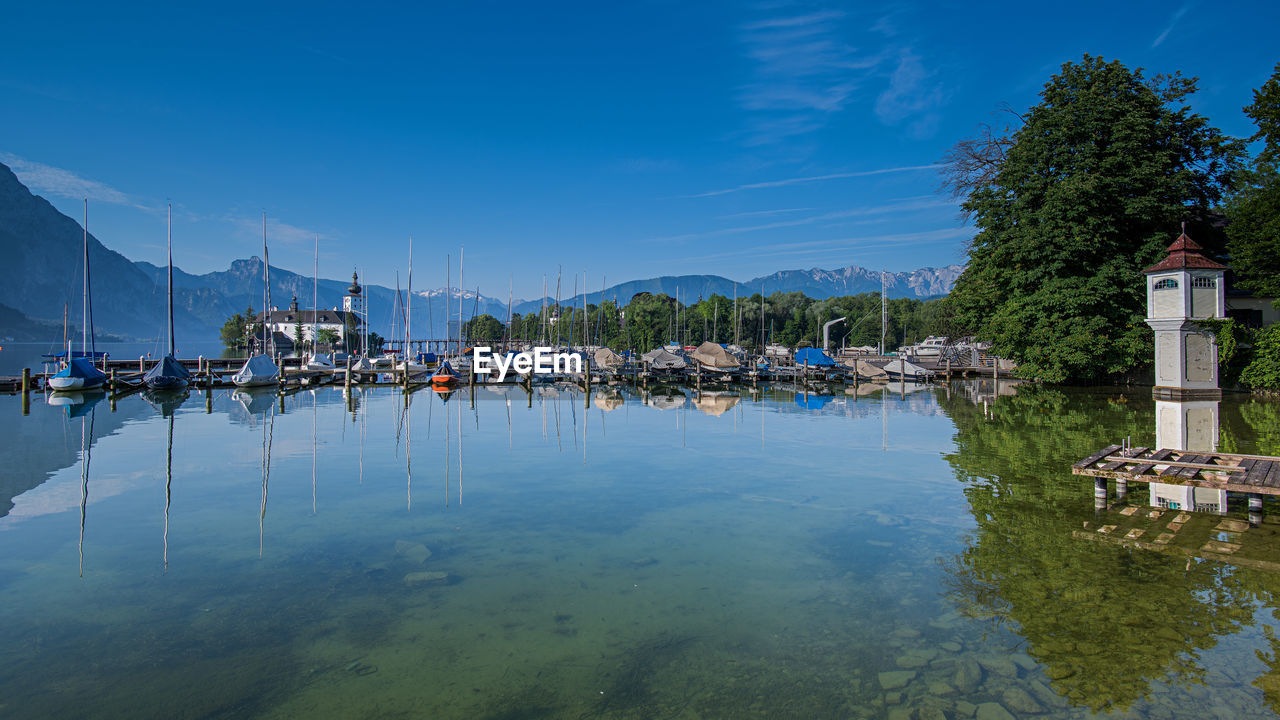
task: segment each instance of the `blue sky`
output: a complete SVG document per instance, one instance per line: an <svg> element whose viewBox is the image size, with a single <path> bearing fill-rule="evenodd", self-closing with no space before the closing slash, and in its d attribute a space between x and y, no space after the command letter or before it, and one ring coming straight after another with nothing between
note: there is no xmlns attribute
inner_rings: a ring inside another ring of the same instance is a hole
<svg viewBox="0 0 1280 720"><path fill-rule="evenodd" d="M1037 3L656 3L421 3L410 10L390 4L162 4L9 3L0 32L0 157L36 192L78 219L82 196L90 198L90 230L130 258L163 262L165 202L175 204L175 262L190 273L217 270L260 251L260 215L267 212L272 263L309 275L315 234L320 236L320 274L339 279L361 266L370 280L390 285L407 270L409 236L414 236L415 287L443 286L445 258L466 248L466 286L502 298L513 276L516 297L533 298L562 265L566 296L584 269L591 287L662 274L711 273L742 280L782 269L847 266L902 270L961 262L971 232L930 166L981 122L1001 122L998 107L1026 108L1059 65L1089 52L1155 73L1179 71L1202 79L1191 106L1231 135L1253 132L1240 110L1280 59L1275 36L1280 10L1274 3L1085 3L1053 8Z"/></svg>

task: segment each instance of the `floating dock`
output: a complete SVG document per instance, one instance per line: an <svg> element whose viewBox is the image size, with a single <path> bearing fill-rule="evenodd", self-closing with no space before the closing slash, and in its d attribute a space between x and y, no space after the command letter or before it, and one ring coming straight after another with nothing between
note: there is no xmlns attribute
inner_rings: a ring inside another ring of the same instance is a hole
<svg viewBox="0 0 1280 720"><path fill-rule="evenodd" d="M1280 457L1163 449L1152 451L1144 447L1126 448L1120 445L1111 445L1073 464L1071 473L1118 481L1183 485L1259 495L1280 495Z"/></svg>

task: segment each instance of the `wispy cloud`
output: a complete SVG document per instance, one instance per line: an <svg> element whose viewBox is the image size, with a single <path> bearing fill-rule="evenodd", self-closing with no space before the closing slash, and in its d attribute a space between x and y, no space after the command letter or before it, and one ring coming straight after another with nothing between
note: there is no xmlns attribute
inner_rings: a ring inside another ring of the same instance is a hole
<svg viewBox="0 0 1280 720"><path fill-rule="evenodd" d="M813 210L814 208L807 207L805 208L789 208L743 212L717 216L717 219L727 219L744 217L765 216L785 214L797 212L801 212Z"/></svg>
<svg viewBox="0 0 1280 720"><path fill-rule="evenodd" d="M1192 7L1192 3L1186 3L1179 8L1173 15L1168 23L1152 43L1151 48L1155 48L1161 45L1182 18Z"/></svg>
<svg viewBox="0 0 1280 720"><path fill-rule="evenodd" d="M834 253L846 254L852 252L890 248L901 248L932 244L955 239L972 237L974 230L967 227L958 227L918 232L846 237L812 241L804 241L738 249L733 251L681 258L682 262L717 260L728 258L761 258L830 256Z"/></svg>
<svg viewBox="0 0 1280 720"><path fill-rule="evenodd" d="M269 243L298 244L311 245L315 243L317 236L324 238L333 238L334 234L321 232L288 224L268 216L266 232ZM262 237L262 216L254 217L231 216L224 219L234 226L240 235L245 235L258 239Z"/></svg>
<svg viewBox="0 0 1280 720"><path fill-rule="evenodd" d="M910 120L909 131L917 137L926 137L934 133L939 119L936 110L945 100L941 85L931 82L931 76L925 69L919 57L909 49L904 49L900 53L896 67L890 78L889 85L877 98L875 111L880 120L887 125L896 125L906 120Z"/></svg>
<svg viewBox="0 0 1280 720"><path fill-rule="evenodd" d="M815 131L825 126L831 116L845 108L864 74L880 62L879 55L861 56L845 41L841 26L845 14L834 9L768 18L743 25L741 36L748 56L755 64L754 79L740 90L739 100L742 108L755 113L746 141L747 145L763 145Z"/></svg>
<svg viewBox="0 0 1280 720"><path fill-rule="evenodd" d="M72 171L28 160L9 153L0 153L0 158L27 187L40 192L73 199L87 199L92 201L133 207L145 210L153 209L136 201L126 194L101 182L82 177Z"/></svg>
<svg viewBox="0 0 1280 720"><path fill-rule="evenodd" d="M928 170L936 170L939 165L923 165L919 166L909 166L861 171L789 178L777 180L746 184L731 188L710 191L682 197L687 198L697 198L717 196L748 190L782 187L791 185L871 176L894 173Z"/></svg>
<svg viewBox="0 0 1280 720"><path fill-rule="evenodd" d="M895 213L917 212L923 210L945 207L956 208L956 203L933 196L920 196L891 201L885 204L835 211L807 217L747 226L741 226L646 239L646 242L674 242L703 239L816 224L832 220Z"/></svg>

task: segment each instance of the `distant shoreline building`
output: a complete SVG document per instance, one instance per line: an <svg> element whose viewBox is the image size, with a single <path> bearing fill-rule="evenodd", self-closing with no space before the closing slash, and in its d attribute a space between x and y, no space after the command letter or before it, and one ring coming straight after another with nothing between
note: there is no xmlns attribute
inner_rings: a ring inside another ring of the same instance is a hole
<svg viewBox="0 0 1280 720"><path fill-rule="evenodd" d="M333 347L345 345L354 350L359 348L365 325L363 316L359 311L363 304L362 291L357 274L353 272L353 280L343 301L343 310L338 308L313 310L299 308L296 295L292 297L289 307L283 310L273 306L267 313L257 315L256 322L265 322L268 330L272 333L277 349L296 351L296 339L300 333L302 344L314 346L320 332L331 329L338 338Z"/></svg>

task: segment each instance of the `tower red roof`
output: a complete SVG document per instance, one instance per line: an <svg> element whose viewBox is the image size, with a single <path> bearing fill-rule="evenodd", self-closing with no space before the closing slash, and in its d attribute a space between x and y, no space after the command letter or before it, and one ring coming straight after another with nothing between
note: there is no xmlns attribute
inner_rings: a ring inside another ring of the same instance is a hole
<svg viewBox="0 0 1280 720"><path fill-rule="evenodd" d="M1209 259L1200 252L1204 249L1187 236L1185 230L1168 249L1168 256L1159 262L1144 270L1144 274L1189 269L1227 270L1226 266Z"/></svg>

